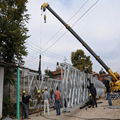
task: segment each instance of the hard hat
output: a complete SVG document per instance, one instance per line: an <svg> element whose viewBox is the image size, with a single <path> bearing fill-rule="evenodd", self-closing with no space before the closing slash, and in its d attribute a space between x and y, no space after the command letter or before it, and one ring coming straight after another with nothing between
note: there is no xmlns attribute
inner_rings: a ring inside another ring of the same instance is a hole
<svg viewBox="0 0 120 120"><path fill-rule="evenodd" d="M24 91L23 89L23 93L26 93L25 89Z"/></svg>
<svg viewBox="0 0 120 120"><path fill-rule="evenodd" d="M47 87L45 87L45 90L47 90Z"/></svg>
<svg viewBox="0 0 120 120"><path fill-rule="evenodd" d="M90 94L89 92L89 96L92 96L91 92Z"/></svg>
<svg viewBox="0 0 120 120"><path fill-rule="evenodd" d="M38 90L37 93L40 93L40 90Z"/></svg>

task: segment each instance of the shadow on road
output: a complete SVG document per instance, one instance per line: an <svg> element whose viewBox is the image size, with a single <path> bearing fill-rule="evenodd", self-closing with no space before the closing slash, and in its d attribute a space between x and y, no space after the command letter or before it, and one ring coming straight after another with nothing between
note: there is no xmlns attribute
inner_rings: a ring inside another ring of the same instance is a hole
<svg viewBox="0 0 120 120"><path fill-rule="evenodd" d="M44 116L41 117L44 117L45 119L52 120L58 120L56 119Z"/></svg>
<svg viewBox="0 0 120 120"><path fill-rule="evenodd" d="M86 120L120 120L120 119L116 119L106 118L90 118L88 119L83 119Z"/></svg>
<svg viewBox="0 0 120 120"><path fill-rule="evenodd" d="M120 120L120 119L116 119L108 118L83 118L78 116L68 115L63 115L69 117L78 118L84 120Z"/></svg>

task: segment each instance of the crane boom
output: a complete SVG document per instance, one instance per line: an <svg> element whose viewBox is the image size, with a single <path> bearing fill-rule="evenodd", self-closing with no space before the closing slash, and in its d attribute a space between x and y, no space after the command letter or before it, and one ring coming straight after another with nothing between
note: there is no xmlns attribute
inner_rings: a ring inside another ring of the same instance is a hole
<svg viewBox="0 0 120 120"><path fill-rule="evenodd" d="M52 9L48 3L43 3L41 7L41 10L42 8L44 12L46 9L46 8L59 20L74 37L77 38L78 41L91 53L94 57L103 67L112 77L114 81L118 81L118 79L112 71L103 61L96 53L92 50L82 38L69 26L57 13Z"/></svg>

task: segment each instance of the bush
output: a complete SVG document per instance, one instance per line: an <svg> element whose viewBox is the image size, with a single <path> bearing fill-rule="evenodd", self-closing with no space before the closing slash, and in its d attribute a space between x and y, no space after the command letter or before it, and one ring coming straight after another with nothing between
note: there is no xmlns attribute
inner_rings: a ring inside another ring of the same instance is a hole
<svg viewBox="0 0 120 120"><path fill-rule="evenodd" d="M16 115L16 104L11 102L9 98L10 97L4 97L3 104L3 116L7 116L8 115L12 117Z"/></svg>

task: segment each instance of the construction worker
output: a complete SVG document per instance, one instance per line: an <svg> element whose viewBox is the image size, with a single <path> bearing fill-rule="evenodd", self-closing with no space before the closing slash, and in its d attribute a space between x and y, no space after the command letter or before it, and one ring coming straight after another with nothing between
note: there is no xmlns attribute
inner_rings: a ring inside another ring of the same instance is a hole
<svg viewBox="0 0 120 120"><path fill-rule="evenodd" d="M60 115L61 114L60 110L60 106L61 94L59 90L58 91L58 87L57 86L55 93L55 101L56 111L56 115Z"/></svg>
<svg viewBox="0 0 120 120"><path fill-rule="evenodd" d="M105 84L106 90L106 95L108 102L109 106L112 106L112 100L110 94L111 93L110 82L109 80L104 80L103 83Z"/></svg>
<svg viewBox="0 0 120 120"><path fill-rule="evenodd" d="M49 98L50 100L49 94L47 90L47 87L45 87L45 90L43 94L44 106L44 114L45 116L46 108L47 106L47 111L49 116Z"/></svg>
<svg viewBox="0 0 120 120"><path fill-rule="evenodd" d="M22 98L22 109L23 107L22 117L23 119L27 118L28 120L29 112L29 101L31 97L30 95L26 95L25 97L26 91L23 91Z"/></svg>
<svg viewBox="0 0 120 120"><path fill-rule="evenodd" d="M42 103L42 91L41 90L37 90L37 108L39 112L40 110L40 114L41 116ZM39 114L38 113L38 115L39 115Z"/></svg>
<svg viewBox="0 0 120 120"><path fill-rule="evenodd" d="M89 83L91 84L86 88L88 88L90 93L91 93L92 97L92 107L94 108L95 105L97 107L96 97L97 93L96 89L93 83Z"/></svg>
<svg viewBox="0 0 120 120"><path fill-rule="evenodd" d="M52 88L50 91L50 95L51 105L54 106L55 102L54 91Z"/></svg>
<svg viewBox="0 0 120 120"><path fill-rule="evenodd" d="M26 113L27 115L26 111L25 98L26 96L25 95L26 91L24 89L22 92L22 117L23 119L26 118Z"/></svg>

